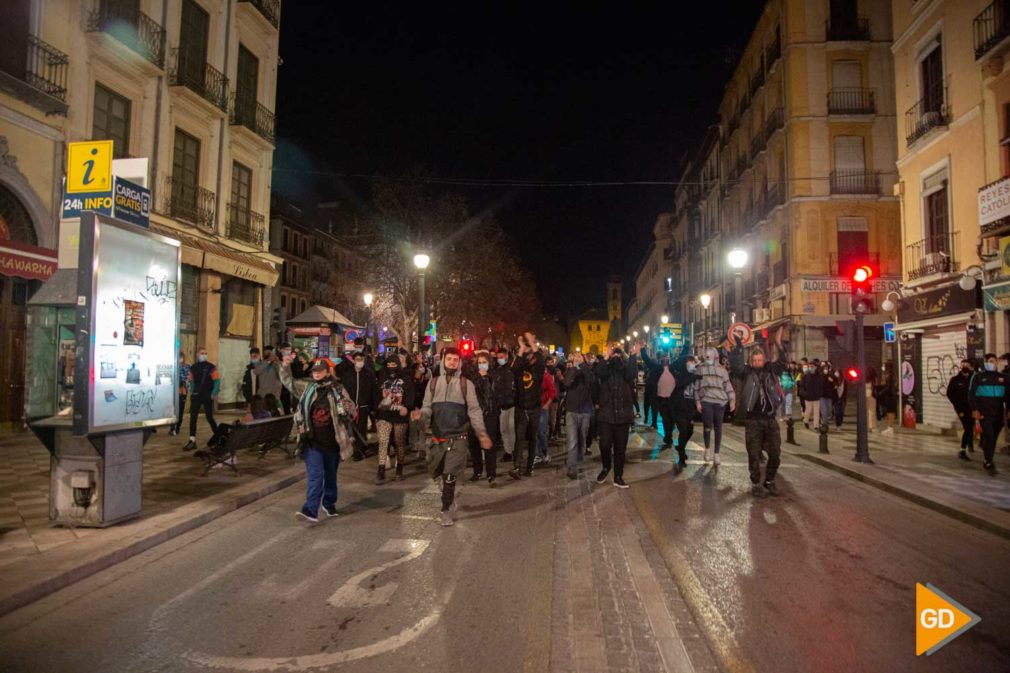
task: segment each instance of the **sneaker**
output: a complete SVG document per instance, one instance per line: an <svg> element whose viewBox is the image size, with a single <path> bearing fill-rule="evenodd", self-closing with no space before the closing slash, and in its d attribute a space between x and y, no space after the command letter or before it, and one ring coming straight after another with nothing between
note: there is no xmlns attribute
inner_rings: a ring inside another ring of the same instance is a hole
<svg viewBox="0 0 1010 673"><path fill-rule="evenodd" d="M179 434L179 430L174 428L171 428L169 432L169 436L176 436Z"/></svg>
<svg viewBox="0 0 1010 673"><path fill-rule="evenodd" d="M609 474L609 469L604 468L598 475L596 482L600 484L604 483L608 474Z"/></svg>
<svg viewBox="0 0 1010 673"><path fill-rule="evenodd" d="M324 506L320 507L327 518L334 518L339 516L338 512L336 511L335 507L331 508Z"/></svg>
<svg viewBox="0 0 1010 673"><path fill-rule="evenodd" d="M779 495L775 482L771 481L772 482L764 482L764 489L767 490L770 495L775 496Z"/></svg>
<svg viewBox="0 0 1010 673"><path fill-rule="evenodd" d="M441 519L439 524L444 527L448 527L454 525L454 520L450 512L446 511L442 511L440 514Z"/></svg>
<svg viewBox="0 0 1010 673"><path fill-rule="evenodd" d="M674 476L678 476L682 473L684 468L682 462L679 461L674 464L673 470Z"/></svg>
<svg viewBox="0 0 1010 673"><path fill-rule="evenodd" d="M967 454L966 450L962 449L963 450L960 450L958 455L959 459L963 460L964 461L970 461L970 459L968 455Z"/></svg>
<svg viewBox="0 0 1010 673"><path fill-rule="evenodd" d="M714 450L710 448L706 448L704 452L704 462L712 462L714 454Z"/></svg>
<svg viewBox="0 0 1010 673"><path fill-rule="evenodd" d="M318 523L318 517L312 515L308 513L304 510L299 510L301 511L296 512L296 517L307 522L312 523Z"/></svg>
<svg viewBox="0 0 1010 673"><path fill-rule="evenodd" d="M191 438L187 444L181 449L184 451L189 451L194 450L198 447L195 441L196 440Z"/></svg>
<svg viewBox="0 0 1010 673"><path fill-rule="evenodd" d="M614 486L621 489L626 489L630 487L624 482L623 477L615 477L613 482Z"/></svg>
<svg viewBox="0 0 1010 673"><path fill-rule="evenodd" d="M542 464L546 465L550 464L552 458L548 455L542 459Z"/></svg>
<svg viewBox="0 0 1010 673"><path fill-rule="evenodd" d="M384 465L380 465L378 468L376 480L376 484L380 485L385 483L385 471L386 469Z"/></svg>
<svg viewBox="0 0 1010 673"><path fill-rule="evenodd" d="M997 472L995 465L992 461L987 463L983 463L983 468L992 476L996 476Z"/></svg>
<svg viewBox="0 0 1010 673"><path fill-rule="evenodd" d="M569 479L573 480L577 479L577 472L575 468L571 467L566 470L566 475Z"/></svg>
<svg viewBox="0 0 1010 673"><path fill-rule="evenodd" d="M533 472L532 468L528 468L523 471L524 476L528 477L532 477L533 476Z"/></svg>
<svg viewBox="0 0 1010 673"><path fill-rule="evenodd" d="M889 427L884 430L882 430L880 434L884 435L885 434L889 435L894 433L894 429L891 427Z"/></svg>
<svg viewBox="0 0 1010 673"><path fill-rule="evenodd" d="M516 468L512 468L514 469L509 470L508 475L511 479L516 480L521 480L521 476L519 470Z"/></svg>
<svg viewBox="0 0 1010 673"><path fill-rule="evenodd" d="M761 498L765 497L766 493L764 488L758 484L752 484L752 494L754 497Z"/></svg>
<svg viewBox="0 0 1010 673"><path fill-rule="evenodd" d="M540 456L538 455L534 457L533 465L534 464L535 465L539 464L545 460Z"/></svg>
<svg viewBox="0 0 1010 673"><path fill-rule="evenodd" d="M474 482L479 481L482 477L481 473L479 472L474 472L470 479L469 480L470 482Z"/></svg>
<svg viewBox="0 0 1010 673"><path fill-rule="evenodd" d="M488 479L488 484L490 488L496 488L497 486L496 478L492 477Z"/></svg>
<svg viewBox="0 0 1010 673"><path fill-rule="evenodd" d="M673 447L672 441L664 441L662 445L661 444L661 449L669 449Z"/></svg>
<svg viewBox="0 0 1010 673"><path fill-rule="evenodd" d="M715 466L719 466L721 463L721 458L719 453L714 453L713 458L713 462Z"/></svg>

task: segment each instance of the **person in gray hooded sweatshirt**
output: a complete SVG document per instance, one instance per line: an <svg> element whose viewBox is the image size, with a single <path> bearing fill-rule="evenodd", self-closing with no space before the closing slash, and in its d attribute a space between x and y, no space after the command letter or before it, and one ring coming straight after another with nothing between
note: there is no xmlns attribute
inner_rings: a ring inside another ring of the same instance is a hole
<svg viewBox="0 0 1010 673"><path fill-rule="evenodd" d="M451 346L442 351L441 375L434 377L427 387L421 409L413 412L411 418L431 422L432 437L427 459L428 470L434 480L441 480L442 494L441 525L450 527L454 523L458 505L455 495L456 485L465 468L468 452L468 438L470 431L477 434L481 448L485 450L491 449L492 441L484 426L483 415L473 382L467 380L460 374L461 358L459 350Z"/></svg>
<svg viewBox="0 0 1010 673"><path fill-rule="evenodd" d="M734 389L727 370L719 363L718 352L712 347L705 349L705 361L696 368L695 375L698 377L694 384L694 396L698 413L702 416L704 431L705 454L704 458L706 462L713 462L717 467L720 463L720 454L723 421L727 404L731 413L735 411L736 402ZM712 440L714 435L714 453Z"/></svg>

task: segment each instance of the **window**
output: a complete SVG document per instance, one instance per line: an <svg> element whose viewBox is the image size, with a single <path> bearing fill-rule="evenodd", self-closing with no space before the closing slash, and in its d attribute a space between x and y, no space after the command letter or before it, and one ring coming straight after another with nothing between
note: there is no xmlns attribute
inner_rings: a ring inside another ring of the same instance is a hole
<svg viewBox="0 0 1010 673"><path fill-rule="evenodd" d="M130 100L114 93L100 84L96 84L94 100L92 140L113 140L113 158L124 158L129 156L131 104Z"/></svg>
<svg viewBox="0 0 1010 673"><path fill-rule="evenodd" d="M834 170L841 175L850 175L863 173L865 169L864 148L864 139L859 136L836 136L834 143Z"/></svg>
<svg viewBox="0 0 1010 673"><path fill-rule="evenodd" d="M858 61L846 60L832 61L832 88L836 90L841 89L859 89L862 85L860 64Z"/></svg>
<svg viewBox="0 0 1010 673"><path fill-rule="evenodd" d="M181 83L198 87L202 89L204 85L208 46L209 24L209 15L193 0L183 0L182 8L177 68L177 77Z"/></svg>
<svg viewBox="0 0 1010 673"><path fill-rule="evenodd" d="M194 331L198 330L199 312L199 301L198 282L199 272L197 268L183 264L180 291L180 331Z"/></svg>
<svg viewBox="0 0 1010 673"><path fill-rule="evenodd" d="M248 230L250 226L251 192L252 170L237 162L233 162L231 196L231 222Z"/></svg>
<svg viewBox="0 0 1010 673"><path fill-rule="evenodd" d="M848 277L853 267L858 264L866 261L869 253L868 246L868 223L865 217L839 217L837 223L838 268L835 273L844 278Z"/></svg>
<svg viewBox="0 0 1010 673"><path fill-rule="evenodd" d="M938 35L936 44L932 50L923 58L920 64L920 82L923 106L923 113L933 112L942 113L944 104L942 45Z"/></svg>
<svg viewBox="0 0 1010 673"><path fill-rule="evenodd" d="M255 128L256 115L258 80L258 59L245 46L240 44L238 52L237 76L235 84L235 111L236 123Z"/></svg>
<svg viewBox="0 0 1010 673"><path fill-rule="evenodd" d="M926 219L927 252L948 252L949 225L947 203L947 187L945 182L941 188L925 196L924 208Z"/></svg>
<svg viewBox="0 0 1010 673"><path fill-rule="evenodd" d="M178 204L178 214L195 221L197 214L197 192L199 184L200 141L192 136L177 128L175 134L173 161L172 188L172 200Z"/></svg>

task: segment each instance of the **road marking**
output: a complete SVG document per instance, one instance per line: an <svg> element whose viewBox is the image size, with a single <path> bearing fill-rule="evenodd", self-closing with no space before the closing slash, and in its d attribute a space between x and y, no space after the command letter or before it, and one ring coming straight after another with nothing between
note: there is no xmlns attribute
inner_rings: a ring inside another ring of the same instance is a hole
<svg viewBox="0 0 1010 673"><path fill-rule="evenodd" d="M281 597L286 600L293 600L305 594L316 580L319 573L324 574L343 561L347 553L354 545L350 542L339 540L319 540L311 546L311 551L326 551L318 556L327 559L318 566L315 572L310 573L299 581L289 585L285 588L282 575L273 574L265 578L260 584L259 591Z"/></svg>
<svg viewBox="0 0 1010 673"><path fill-rule="evenodd" d="M430 544L429 540L403 539L394 539L388 541L377 551L381 553L401 553L406 555L368 569L352 577L329 597L327 603L334 607L369 607L388 602L398 586L397 582L390 582L382 586L365 588L361 585L367 580L373 579L384 571L417 558L423 554Z"/></svg>

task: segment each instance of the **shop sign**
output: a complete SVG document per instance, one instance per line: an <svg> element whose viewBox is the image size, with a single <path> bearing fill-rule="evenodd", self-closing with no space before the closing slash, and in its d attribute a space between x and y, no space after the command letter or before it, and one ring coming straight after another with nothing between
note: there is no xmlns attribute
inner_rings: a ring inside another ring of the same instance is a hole
<svg viewBox="0 0 1010 673"><path fill-rule="evenodd" d="M968 353L968 358L978 363L984 361L985 349L985 328L969 324L967 327L966 342Z"/></svg>
<svg viewBox="0 0 1010 673"><path fill-rule="evenodd" d="M77 195L98 192L110 193L113 185L112 175L113 141L109 140L96 141L74 142L68 144L68 157L66 179L66 192Z"/></svg>
<svg viewBox="0 0 1010 673"><path fill-rule="evenodd" d="M330 327L289 327L289 331L296 336L328 336L332 333Z"/></svg>
<svg viewBox="0 0 1010 673"><path fill-rule="evenodd" d="M1010 311L1010 283L1004 283L996 286L983 288L984 307L986 311L991 312Z"/></svg>
<svg viewBox="0 0 1010 673"><path fill-rule="evenodd" d="M979 225L983 236L996 234L1007 228L1010 221L1006 218L1010 217L1010 178L1005 178L980 188L978 195Z"/></svg>
<svg viewBox="0 0 1010 673"><path fill-rule="evenodd" d="M908 323L962 313L976 309L979 305L978 291L974 289L965 291L955 284L951 286L930 291L914 296L901 299L898 303L897 316L899 323Z"/></svg>
<svg viewBox="0 0 1010 673"><path fill-rule="evenodd" d="M832 293L851 293L851 280L841 278L831 279L813 279L803 278L801 281L800 291L805 292ZM871 287L874 293L881 293L893 291L898 291L900 288L900 280L877 279L872 281Z"/></svg>
<svg viewBox="0 0 1010 673"><path fill-rule="evenodd" d="M84 211L90 211L105 215L112 215L114 200L111 190L102 192L72 193L65 193L62 202L62 219L79 218Z"/></svg>
<svg viewBox="0 0 1010 673"><path fill-rule="evenodd" d="M55 272L57 268L56 252L54 251L3 240L0 244L0 274L34 280L48 280Z"/></svg>
<svg viewBox="0 0 1010 673"><path fill-rule="evenodd" d="M900 390L902 402L901 409L901 420L903 427L914 428L916 424L923 422L922 395L922 381L918 374L921 370L922 363L921 356L921 335L907 332L901 335Z"/></svg>
<svg viewBox="0 0 1010 673"><path fill-rule="evenodd" d="M277 271L269 271L249 265L233 259L212 253L206 252L204 256L204 268L219 271L235 277L268 286L272 286L277 283L278 275Z"/></svg>
<svg viewBox="0 0 1010 673"><path fill-rule="evenodd" d="M151 207L151 195L148 189L119 177L115 177L115 181L113 209L115 217L146 228L149 226Z"/></svg>

